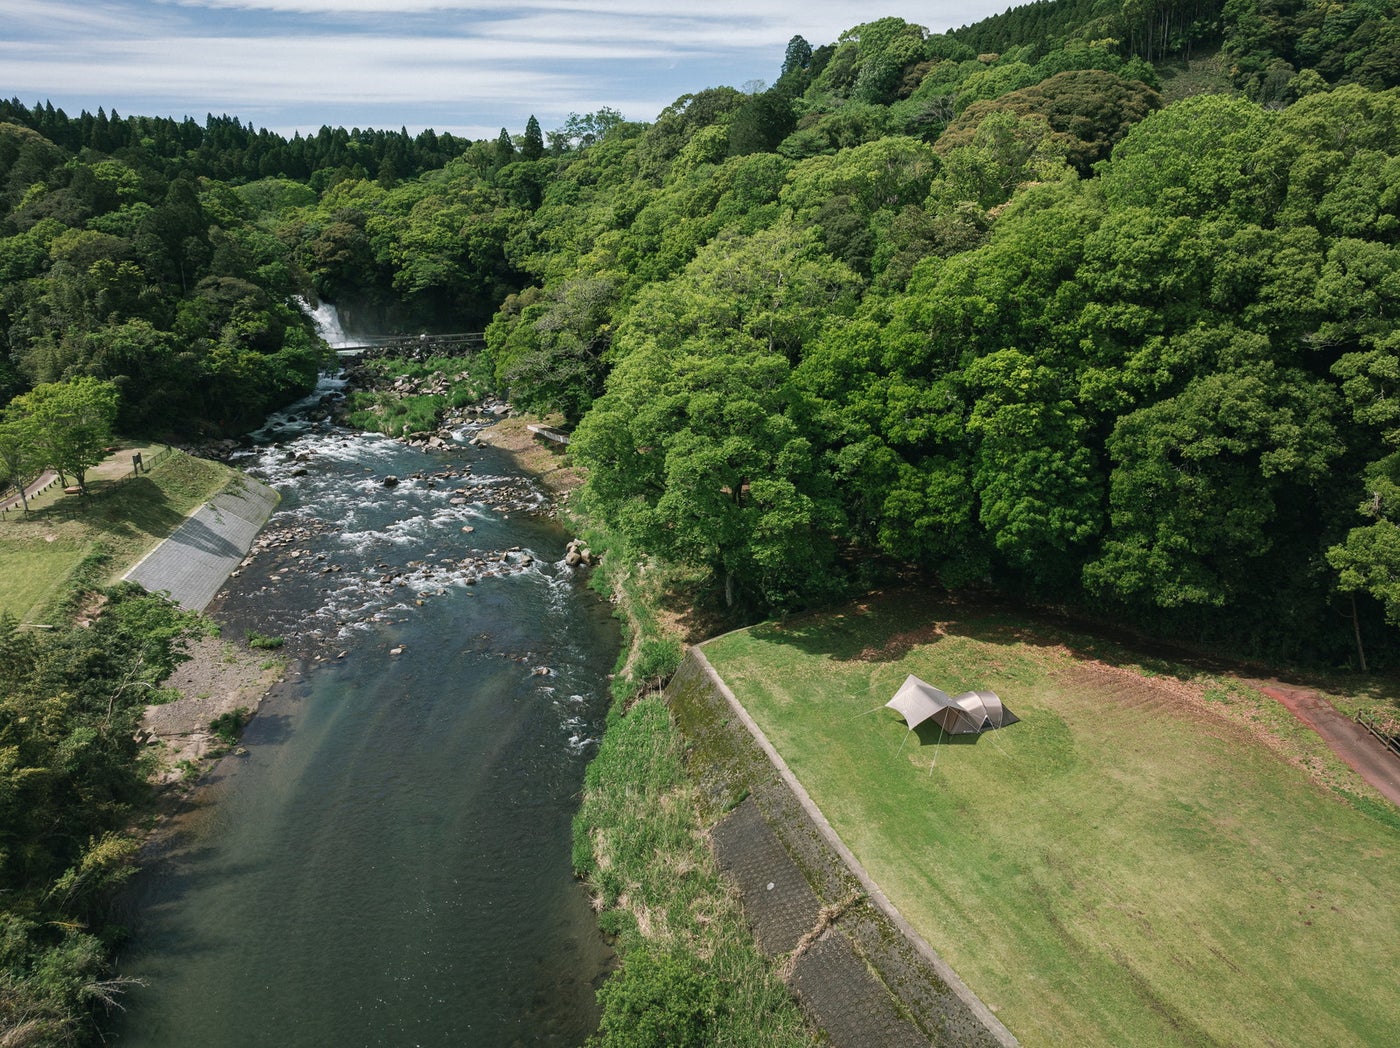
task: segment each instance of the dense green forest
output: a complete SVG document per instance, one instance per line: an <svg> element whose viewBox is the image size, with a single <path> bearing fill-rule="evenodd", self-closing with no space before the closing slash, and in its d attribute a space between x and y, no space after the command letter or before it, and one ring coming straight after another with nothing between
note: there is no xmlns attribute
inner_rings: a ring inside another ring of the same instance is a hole
<svg viewBox="0 0 1400 1048"><path fill-rule="evenodd" d="M0 886L0 1039L15 1046L87 1043L98 1030L86 1012L115 1003L123 984L109 975L108 954L120 933L106 919L110 891L132 874L140 839L133 826L148 797L149 760L135 734L145 705L160 698L158 685L184 656L185 641L203 630L195 617L129 583L105 594L103 612L90 624L64 627L44 635L19 629L7 616L0 616Z"/></svg>
<svg viewBox="0 0 1400 1048"><path fill-rule="evenodd" d="M309 385L324 358L294 299L304 294L415 326L487 327L489 377L522 408L561 412L576 431L592 509L640 549L706 570L725 603L763 613L820 601L885 560L924 568L952 587L973 585L1107 614L1168 636L1222 642L1243 653L1337 662L1386 653L1400 607L1395 561L1394 311L1397 160L1393 4L1166 3L1120 6L1065 0L1030 5L944 35L885 17L816 48L795 36L773 87L752 93L716 86L682 97L646 124L603 109L545 135L533 118L522 134L467 144L444 135L332 130L288 141L225 117L198 123L63 112L13 101L0 108L2 392L89 374L118 386L121 428L237 429ZM1189 54L1211 48L1221 75L1213 93L1174 98L1170 85Z"/></svg>
<svg viewBox="0 0 1400 1048"><path fill-rule="evenodd" d="M525 410L562 415L588 479L581 503L631 550L688 567L701 599L737 618L799 608L910 570L946 586L1045 603L1233 653L1337 665L1393 665L1400 633L1400 67L1394 2L1050 0L940 35L891 17L868 22L819 47L794 36L765 90L704 87L642 123L608 109L471 143L444 134L331 130L289 140L221 116L200 124L0 102L0 402L13 422L52 392L89 379L116 390L119 430L181 437L237 432L310 387L326 356L297 299L330 300L348 315L410 329L486 330L477 378ZM0 1008L40 1024L32 1042L80 1035L72 1008L103 999L94 888L124 868L127 845L103 844L138 800L126 702L171 655L153 650L129 666L93 631L34 638L1 623L0 795L6 887ZM69 803L96 813L55 842L38 823ZM97 627L120 631L140 617L127 594Z"/></svg>

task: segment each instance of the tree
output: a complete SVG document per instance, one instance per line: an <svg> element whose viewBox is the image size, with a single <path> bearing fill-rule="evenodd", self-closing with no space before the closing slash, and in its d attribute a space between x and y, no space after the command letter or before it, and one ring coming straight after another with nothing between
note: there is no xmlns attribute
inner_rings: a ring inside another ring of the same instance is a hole
<svg viewBox="0 0 1400 1048"><path fill-rule="evenodd" d="M105 459L119 405L119 397L114 384L86 376L67 382L43 384L12 402L12 412L32 426L38 455L43 463L57 470L65 480L71 475L86 495L85 472Z"/></svg>
<svg viewBox="0 0 1400 1048"><path fill-rule="evenodd" d="M813 52L811 46L802 35L794 35L787 44L785 56L780 75L785 76L794 71L808 68L811 62Z"/></svg>
<svg viewBox="0 0 1400 1048"><path fill-rule="evenodd" d="M23 417L0 420L0 478L11 485L19 492L25 513L28 513L26 486L36 478L41 469L39 454L30 420Z"/></svg>
<svg viewBox="0 0 1400 1048"><path fill-rule="evenodd" d="M502 127L495 143L494 154L494 166L498 169L505 167L513 161L515 156L515 148L511 137L507 129Z"/></svg>
<svg viewBox="0 0 1400 1048"><path fill-rule="evenodd" d="M541 127L533 113L528 119L521 146L521 156L528 161L539 160L544 154L544 142Z"/></svg>
<svg viewBox="0 0 1400 1048"><path fill-rule="evenodd" d="M1256 335L1229 333L1212 368L1192 379L1178 394L1120 416L1107 445L1115 464L1111 479L1111 526L1102 557L1085 567L1086 583L1097 592L1139 599L1163 608L1224 605L1259 584L1270 550L1290 547L1296 537L1287 526L1297 507L1319 504L1315 494L1342 449L1334 424L1338 398L1328 387L1297 370L1282 368L1267 359L1267 342Z"/></svg>
<svg viewBox="0 0 1400 1048"><path fill-rule="evenodd" d="M707 571L723 588L726 605L741 597L760 607L789 607L830 589L837 515L835 497L802 426L804 402L791 382L787 358L737 334L720 348L694 341L674 352L652 342L620 363L610 378L607 391L577 429L571 450L590 472L585 493L592 505L637 547Z"/></svg>

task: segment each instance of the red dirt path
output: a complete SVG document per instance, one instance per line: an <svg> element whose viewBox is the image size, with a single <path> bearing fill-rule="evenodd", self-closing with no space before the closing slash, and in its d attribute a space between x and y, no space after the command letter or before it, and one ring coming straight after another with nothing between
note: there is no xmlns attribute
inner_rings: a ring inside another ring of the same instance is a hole
<svg viewBox="0 0 1400 1048"><path fill-rule="evenodd" d="M1261 692L1281 703L1301 721L1319 734L1332 751L1393 803L1400 807L1400 759L1391 753L1362 727L1340 713L1317 692L1271 681L1257 683Z"/></svg>

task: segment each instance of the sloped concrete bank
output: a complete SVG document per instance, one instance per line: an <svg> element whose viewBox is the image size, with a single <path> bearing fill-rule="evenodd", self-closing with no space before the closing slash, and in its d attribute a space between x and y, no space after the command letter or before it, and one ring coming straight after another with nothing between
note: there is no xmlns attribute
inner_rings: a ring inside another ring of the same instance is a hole
<svg viewBox="0 0 1400 1048"><path fill-rule="evenodd" d="M744 910L762 951L780 961L789 986L809 1016L836 1048L891 1048L929 1044L975 1048L1017 1045L1015 1038L902 919L835 834L699 649L692 648L666 690L667 699L687 741L690 771L714 812L724 813L711 833L718 863L740 891Z"/></svg>
<svg viewBox="0 0 1400 1048"><path fill-rule="evenodd" d="M153 592L167 591L172 600L188 610L201 611L209 604L232 572L237 568L281 498L274 489L250 477L238 476L196 511L123 577Z"/></svg>

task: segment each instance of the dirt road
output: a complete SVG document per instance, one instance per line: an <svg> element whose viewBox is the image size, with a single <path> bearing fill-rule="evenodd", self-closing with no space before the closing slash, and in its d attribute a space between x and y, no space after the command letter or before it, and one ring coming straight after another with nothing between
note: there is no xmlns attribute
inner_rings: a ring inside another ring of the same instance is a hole
<svg viewBox="0 0 1400 1048"><path fill-rule="evenodd" d="M1300 720L1319 734L1332 751L1393 803L1400 807L1400 759L1393 755L1362 727L1340 713L1317 692L1272 681L1255 682L1262 693L1280 702Z"/></svg>

